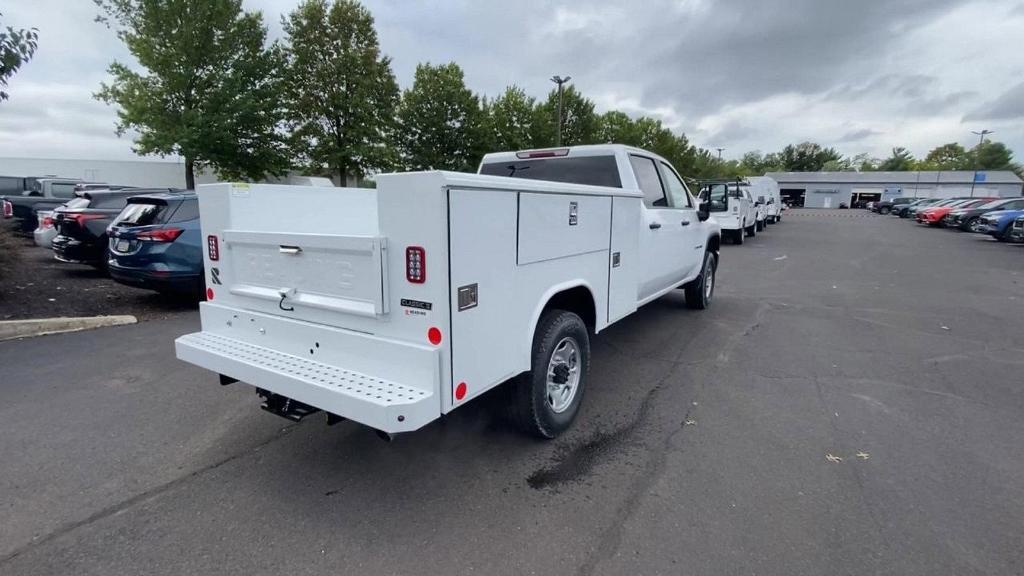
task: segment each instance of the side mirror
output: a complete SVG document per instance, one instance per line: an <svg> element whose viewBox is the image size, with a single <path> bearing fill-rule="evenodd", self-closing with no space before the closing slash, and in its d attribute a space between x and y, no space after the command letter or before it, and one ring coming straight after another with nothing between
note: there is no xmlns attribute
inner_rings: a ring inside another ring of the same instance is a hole
<svg viewBox="0 0 1024 576"><path fill-rule="evenodd" d="M763 202L759 200L755 202L755 206L759 206L763 205Z"/></svg>
<svg viewBox="0 0 1024 576"><path fill-rule="evenodd" d="M710 215L710 208L708 203L703 201L698 204L698 208L697 213L699 221L705 221L709 219Z"/></svg>

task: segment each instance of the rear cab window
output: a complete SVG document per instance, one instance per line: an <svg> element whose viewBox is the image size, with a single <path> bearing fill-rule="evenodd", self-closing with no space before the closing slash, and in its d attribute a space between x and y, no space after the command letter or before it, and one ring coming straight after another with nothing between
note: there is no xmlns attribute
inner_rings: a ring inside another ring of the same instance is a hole
<svg viewBox="0 0 1024 576"><path fill-rule="evenodd" d="M570 156L546 158L520 159L490 162L481 165L480 174L518 178L621 188L618 166L614 155L599 155L597 156Z"/></svg>

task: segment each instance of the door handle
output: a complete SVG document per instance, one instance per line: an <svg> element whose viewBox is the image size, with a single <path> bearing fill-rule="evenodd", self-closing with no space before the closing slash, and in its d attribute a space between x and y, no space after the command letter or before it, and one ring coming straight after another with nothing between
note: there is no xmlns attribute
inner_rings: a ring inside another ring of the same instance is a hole
<svg viewBox="0 0 1024 576"><path fill-rule="evenodd" d="M649 224L649 228L653 230L655 229L659 229L661 228L661 224L656 222Z"/></svg>
<svg viewBox="0 0 1024 576"><path fill-rule="evenodd" d="M681 226L686 226L690 225L691 222L687 220L683 220L685 221L681 221Z"/></svg>
<svg viewBox="0 0 1024 576"><path fill-rule="evenodd" d="M302 250L302 248L298 246L293 246L279 245L279 252L283 254L298 255Z"/></svg>

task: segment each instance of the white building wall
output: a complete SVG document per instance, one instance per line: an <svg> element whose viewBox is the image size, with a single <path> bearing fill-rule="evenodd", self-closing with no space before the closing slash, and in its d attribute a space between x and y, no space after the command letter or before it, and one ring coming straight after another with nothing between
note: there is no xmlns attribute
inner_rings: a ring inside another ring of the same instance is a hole
<svg viewBox="0 0 1024 576"><path fill-rule="evenodd" d="M166 187L183 188L185 184L185 171L183 162L148 160L129 161L123 160L42 159L36 158L0 158L0 175L21 177L51 175L119 185L146 187ZM216 176L211 172L203 172L196 175L197 184L216 182Z"/></svg>

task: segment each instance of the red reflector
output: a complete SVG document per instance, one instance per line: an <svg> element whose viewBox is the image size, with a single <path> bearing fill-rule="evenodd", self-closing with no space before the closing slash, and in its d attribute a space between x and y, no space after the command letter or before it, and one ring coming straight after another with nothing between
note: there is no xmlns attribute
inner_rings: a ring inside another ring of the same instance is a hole
<svg viewBox="0 0 1024 576"><path fill-rule="evenodd" d="M219 260L219 242L217 236L213 235L208 235L208 256L211 261L215 261Z"/></svg>
<svg viewBox="0 0 1024 576"><path fill-rule="evenodd" d="M440 330L436 327L430 327L427 334L429 342L434 345L439 345L442 340L442 334Z"/></svg>
<svg viewBox="0 0 1024 576"><path fill-rule="evenodd" d="M214 292L212 288L207 288L206 291L206 300L209 301L214 299Z"/></svg>
<svg viewBox="0 0 1024 576"><path fill-rule="evenodd" d="M162 228L164 229L151 230L139 233L135 236L138 240L160 242L172 242L183 233L183 230L179 228Z"/></svg>
<svg viewBox="0 0 1024 576"><path fill-rule="evenodd" d="M425 282L426 276L425 249L418 246L411 246L406 248L406 273L407 281L411 283L421 284Z"/></svg>
<svg viewBox="0 0 1024 576"><path fill-rule="evenodd" d="M51 216L47 216L43 218L42 223L42 227L45 228L49 228L53 227L54 224L53 219Z"/></svg>
<svg viewBox="0 0 1024 576"><path fill-rule="evenodd" d="M3 203L3 218L9 218L13 216L13 204L10 202L5 200Z"/></svg>
<svg viewBox="0 0 1024 576"><path fill-rule="evenodd" d="M567 156L569 152L569 148L563 148L561 149L544 150L517 152L516 154L517 158L523 159L536 158L559 157Z"/></svg>
<svg viewBox="0 0 1024 576"><path fill-rule="evenodd" d="M467 390L467 386L465 382L460 382L457 386L455 392L455 397L457 400L461 400L465 397Z"/></svg>

